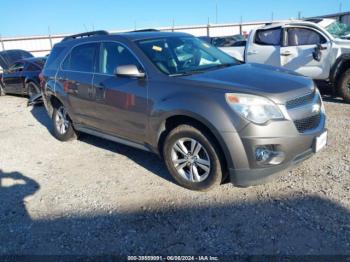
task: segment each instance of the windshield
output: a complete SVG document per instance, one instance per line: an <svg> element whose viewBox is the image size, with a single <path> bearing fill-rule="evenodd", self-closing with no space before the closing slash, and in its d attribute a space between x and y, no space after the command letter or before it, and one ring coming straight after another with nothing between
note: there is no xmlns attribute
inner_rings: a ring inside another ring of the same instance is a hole
<svg viewBox="0 0 350 262"><path fill-rule="evenodd" d="M157 67L164 73L171 76L199 73L204 71L211 70L223 67L239 64L239 62L211 45L195 37L186 36L184 37L171 37L143 40L137 43L142 50Z"/></svg>
<svg viewBox="0 0 350 262"><path fill-rule="evenodd" d="M338 38L343 38L350 37L350 26L346 24L342 23L336 21L327 26L326 29L333 37Z"/></svg>

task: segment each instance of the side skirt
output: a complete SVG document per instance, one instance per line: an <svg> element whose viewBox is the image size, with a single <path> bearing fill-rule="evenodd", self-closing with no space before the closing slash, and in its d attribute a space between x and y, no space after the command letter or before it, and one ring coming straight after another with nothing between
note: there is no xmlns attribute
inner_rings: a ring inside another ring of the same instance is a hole
<svg viewBox="0 0 350 262"><path fill-rule="evenodd" d="M108 140L122 144L129 146L146 151L150 152L155 153L151 148L146 145L144 145L137 143L118 137L103 133L99 131L95 130L92 129L82 125L77 125L77 124L73 126L77 131L85 133L102 138Z"/></svg>

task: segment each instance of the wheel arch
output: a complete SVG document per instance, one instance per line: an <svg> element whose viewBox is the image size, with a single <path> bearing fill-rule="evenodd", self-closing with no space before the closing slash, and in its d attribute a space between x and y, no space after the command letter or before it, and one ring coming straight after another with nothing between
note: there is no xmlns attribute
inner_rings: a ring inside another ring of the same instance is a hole
<svg viewBox="0 0 350 262"><path fill-rule="evenodd" d="M333 66L332 66L330 74L330 81L331 83L336 85L338 83L339 79L344 72L348 69L350 68L350 54L344 54L337 58L337 59Z"/></svg>
<svg viewBox="0 0 350 262"><path fill-rule="evenodd" d="M162 150L164 143L165 139L171 130L182 124L188 124L205 131L211 138L215 142L217 146L220 151L219 154L222 155L223 167L224 171L227 172L229 167L233 167L233 163L230 156L229 149L220 135L219 131L214 127L211 123L201 116L190 112L185 112L181 112L175 113L166 117L163 121L158 132L157 141L157 150L162 158Z"/></svg>

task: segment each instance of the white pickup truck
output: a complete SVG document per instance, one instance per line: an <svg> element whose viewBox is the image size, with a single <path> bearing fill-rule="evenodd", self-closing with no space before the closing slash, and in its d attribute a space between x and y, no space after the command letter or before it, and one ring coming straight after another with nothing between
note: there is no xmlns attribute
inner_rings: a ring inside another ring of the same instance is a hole
<svg viewBox="0 0 350 262"><path fill-rule="evenodd" d="M350 35L350 26L345 25L330 19L323 19L317 23L305 21L290 21L279 23L274 23L251 31L244 50L241 48L231 47L229 54L239 60L249 63L259 63L282 67L292 70L316 80L328 81L346 102L350 102L350 40L345 39Z"/></svg>

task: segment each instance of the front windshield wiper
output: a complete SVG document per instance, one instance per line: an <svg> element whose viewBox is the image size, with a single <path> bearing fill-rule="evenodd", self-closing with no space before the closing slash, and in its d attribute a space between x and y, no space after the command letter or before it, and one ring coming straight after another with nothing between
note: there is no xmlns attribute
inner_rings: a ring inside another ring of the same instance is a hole
<svg viewBox="0 0 350 262"><path fill-rule="evenodd" d="M224 68L232 66L237 65L236 63L226 63L224 64L219 64L217 65L204 68L202 68L199 70L193 70L181 72L173 74L168 75L172 77L181 76L186 76L195 74L204 73L206 71L220 69L220 68Z"/></svg>
<svg viewBox="0 0 350 262"><path fill-rule="evenodd" d="M182 76L187 76L195 74L202 73L205 71L201 70L190 70L192 71L186 71L172 74L168 75L171 77Z"/></svg>
<svg viewBox="0 0 350 262"><path fill-rule="evenodd" d="M230 67L238 64L234 63L225 63L223 64L219 64L208 68L208 70L213 70L223 68Z"/></svg>

